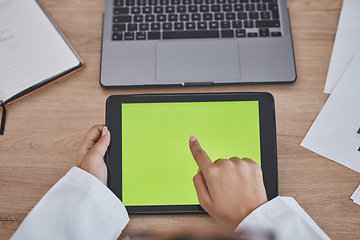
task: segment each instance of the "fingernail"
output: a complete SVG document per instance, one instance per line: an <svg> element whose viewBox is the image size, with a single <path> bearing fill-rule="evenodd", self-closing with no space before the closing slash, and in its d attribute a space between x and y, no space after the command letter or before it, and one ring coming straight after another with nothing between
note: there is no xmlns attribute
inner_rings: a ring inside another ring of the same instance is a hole
<svg viewBox="0 0 360 240"><path fill-rule="evenodd" d="M102 132L102 136L106 135L107 131L108 130L106 126L104 126Z"/></svg>
<svg viewBox="0 0 360 240"><path fill-rule="evenodd" d="M197 140L195 136L193 135L191 135L190 138L190 142L193 142Z"/></svg>

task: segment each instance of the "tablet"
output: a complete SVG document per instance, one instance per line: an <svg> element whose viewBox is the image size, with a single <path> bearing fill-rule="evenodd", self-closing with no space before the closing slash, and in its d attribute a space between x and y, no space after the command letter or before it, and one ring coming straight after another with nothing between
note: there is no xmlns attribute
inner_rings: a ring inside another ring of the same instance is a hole
<svg viewBox="0 0 360 240"><path fill-rule="evenodd" d="M130 214L165 213L191 213L204 212L199 204L192 178L198 172L198 167L191 154L189 147L189 135L194 135L213 161L220 158L245 157L252 159L261 166L267 195L269 200L278 195L278 183L275 118L273 96L267 93L191 93L187 94L112 95L106 101L106 124L111 134L111 143L107 152L106 161L108 169L108 186L124 204Z"/></svg>

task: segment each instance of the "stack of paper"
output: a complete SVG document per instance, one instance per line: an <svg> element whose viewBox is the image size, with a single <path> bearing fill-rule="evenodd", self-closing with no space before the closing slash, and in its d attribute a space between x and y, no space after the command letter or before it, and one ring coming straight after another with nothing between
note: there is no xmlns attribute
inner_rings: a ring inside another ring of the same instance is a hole
<svg viewBox="0 0 360 240"><path fill-rule="evenodd" d="M336 36L324 92L332 93L308 132L301 144L301 146L343 165L355 171L360 172L360 49L360 18L360 0L344 0L341 13ZM355 203L360 204L360 185L351 197Z"/></svg>
<svg viewBox="0 0 360 240"><path fill-rule="evenodd" d="M350 198L354 201L353 202L359 205L360 205L360 184L357 189L355 191Z"/></svg>
<svg viewBox="0 0 360 240"><path fill-rule="evenodd" d="M354 170L360 172L360 90L360 52L352 60L350 64L335 88L318 116L300 145L304 147Z"/></svg>
<svg viewBox="0 0 360 240"><path fill-rule="evenodd" d="M360 1L358 0L344 0L343 3L338 25L336 36L327 77L324 92L327 93L331 93L334 88L344 72L356 52L360 47Z"/></svg>

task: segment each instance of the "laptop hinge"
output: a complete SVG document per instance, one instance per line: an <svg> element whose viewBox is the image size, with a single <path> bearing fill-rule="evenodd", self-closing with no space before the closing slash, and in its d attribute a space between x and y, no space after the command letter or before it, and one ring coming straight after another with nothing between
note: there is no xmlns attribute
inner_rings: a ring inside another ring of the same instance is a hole
<svg viewBox="0 0 360 240"><path fill-rule="evenodd" d="M207 86L215 84L212 82L185 82L181 84L183 85L181 86Z"/></svg>

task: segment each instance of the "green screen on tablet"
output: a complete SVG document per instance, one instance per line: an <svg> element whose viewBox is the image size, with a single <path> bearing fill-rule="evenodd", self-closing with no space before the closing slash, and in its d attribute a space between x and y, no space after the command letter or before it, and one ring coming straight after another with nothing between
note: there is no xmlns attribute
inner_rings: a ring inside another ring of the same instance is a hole
<svg viewBox="0 0 360 240"><path fill-rule="evenodd" d="M243 157L251 158L260 165L261 161L259 114L259 101L227 101L225 102L187 102L155 103L121 103L122 155L122 201L127 206L185 205L192 205L199 204L192 179L199 169L194 160L189 149L189 135L194 135L213 161L220 158Z"/></svg>

